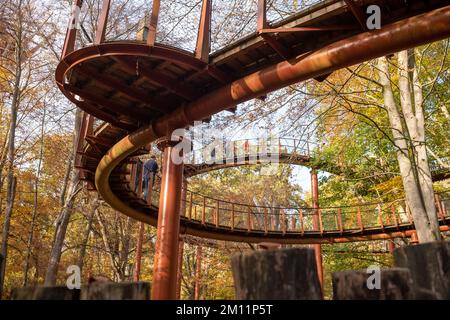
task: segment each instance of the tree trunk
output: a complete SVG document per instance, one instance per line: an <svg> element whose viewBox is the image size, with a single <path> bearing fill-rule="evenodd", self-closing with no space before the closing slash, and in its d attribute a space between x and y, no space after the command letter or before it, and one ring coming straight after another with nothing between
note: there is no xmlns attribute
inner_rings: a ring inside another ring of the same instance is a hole
<svg viewBox="0 0 450 320"><path fill-rule="evenodd" d="M21 90L20 86L22 78L22 64L23 50L22 43L23 37L22 20L22 2L19 2L17 9L17 19L16 42L15 55L14 59L15 65L15 74L13 86L13 92L11 104L9 137L8 144L7 169L7 185L6 208L3 228L1 254L3 255L3 262L0 268L0 299L2 295L3 290L7 257L7 250L9 234L10 222L14 206L16 182L16 178L14 177L15 143L18 108L20 104L20 96Z"/></svg>
<svg viewBox="0 0 450 320"><path fill-rule="evenodd" d="M11 185L11 190L8 190L9 197L8 197L5 217L3 230L2 237L2 245L0 253L1 258L0 273L0 300L3 294L3 288L5 276L6 269L7 255L7 250L10 224L15 195L16 191L16 184L17 182L15 177L13 177Z"/></svg>
<svg viewBox="0 0 450 320"><path fill-rule="evenodd" d="M60 216L61 217L59 226L56 231L55 240L51 251L50 260L47 269L44 284L46 286L55 286L56 282L58 269L63 247L68 224L69 224L76 196L80 190L78 187L78 178L75 172L73 172L69 190L69 196L67 200L65 205L62 210Z"/></svg>
<svg viewBox="0 0 450 320"><path fill-rule="evenodd" d="M79 187L79 181L77 171L72 169L74 165L78 135L81 122L81 111L77 108L75 119L75 123L71 161L68 163L71 172L70 181L68 178L64 184L62 192L63 196L66 192L66 184L68 192L63 203L61 212L57 220L55 234L52 248L49 262L46 273L44 284L47 286L54 286L56 283L57 274L67 229L73 209L74 204L76 197L80 190ZM61 197L62 200L65 197Z"/></svg>
<svg viewBox="0 0 450 320"><path fill-rule="evenodd" d="M99 203L97 198L94 202L89 215L88 219L88 223L84 239L80 249L80 251L78 259L78 265L80 269L80 271L82 271L84 266L84 260L86 252L87 245L89 241L89 237L90 235L95 214L99 206Z"/></svg>
<svg viewBox="0 0 450 320"><path fill-rule="evenodd" d="M29 234L27 245L27 251L25 260L24 277L24 281L23 285L27 287L28 281L28 275L30 264L30 256L32 252L33 241L34 235L34 231L38 210L38 200L39 184L41 172L41 168L43 156L44 146L45 124L46 114L46 110L45 105L43 111L43 116L41 124L41 131L40 144L39 157L36 175L34 183L34 198L32 218Z"/></svg>
<svg viewBox="0 0 450 320"><path fill-rule="evenodd" d="M395 101L394 94L392 88L388 62L386 58L379 58L379 72L380 82L383 87L384 104L387 110L394 140L394 144L396 148L397 158L407 201L409 204L419 239L419 241L423 242L436 241L438 238L435 233L439 234L439 229L436 231L430 223L419 182L417 172L413 158L414 156L408 142L409 137L407 128L404 128L398 107ZM409 90L403 82L400 86L402 91ZM408 94L403 94L402 100L412 97ZM409 117L408 110L403 110L404 114L406 113L405 118ZM409 107L405 101L403 106Z"/></svg>

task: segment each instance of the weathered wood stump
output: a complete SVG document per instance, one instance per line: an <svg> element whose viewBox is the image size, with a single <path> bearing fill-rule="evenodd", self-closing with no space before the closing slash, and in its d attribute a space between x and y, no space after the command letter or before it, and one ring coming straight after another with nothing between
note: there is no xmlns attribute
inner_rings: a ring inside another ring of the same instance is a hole
<svg viewBox="0 0 450 320"><path fill-rule="evenodd" d="M379 269L379 279L375 279L376 274L367 270L361 270L338 272L333 273L332 281L333 283L333 300L391 300L414 299L413 281L408 269L404 268L391 268L389 269Z"/></svg>
<svg viewBox="0 0 450 320"><path fill-rule="evenodd" d="M75 289L71 290L64 286L47 287L41 286L33 287L17 288L13 289L11 297L12 300L79 300L80 294L80 290Z"/></svg>
<svg viewBox="0 0 450 320"><path fill-rule="evenodd" d="M320 283L318 278L314 250L307 248L295 248L293 249L285 249L262 251L258 251L236 255L232 259L232 268L237 299L246 300L262 300L266 299L275 300L317 300L322 299L322 295Z"/></svg>
<svg viewBox="0 0 450 320"><path fill-rule="evenodd" d="M150 300L150 283L144 282L125 282L121 283L107 282L94 282L89 285L81 289L81 300Z"/></svg>
<svg viewBox="0 0 450 320"><path fill-rule="evenodd" d="M394 252L394 262L397 267L409 268L414 284L415 295L419 299L435 299L450 300L450 241L443 241L441 242L435 242L397 248Z"/></svg>

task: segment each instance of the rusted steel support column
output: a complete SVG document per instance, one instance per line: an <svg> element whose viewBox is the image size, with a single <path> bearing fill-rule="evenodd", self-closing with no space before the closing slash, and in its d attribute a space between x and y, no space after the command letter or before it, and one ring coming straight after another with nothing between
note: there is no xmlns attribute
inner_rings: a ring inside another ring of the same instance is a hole
<svg viewBox="0 0 450 320"><path fill-rule="evenodd" d="M202 248L201 246L197 246L196 259L196 264L195 281L195 285L194 300L199 300L200 298L201 284L201 278L202 258Z"/></svg>
<svg viewBox="0 0 450 320"><path fill-rule="evenodd" d="M98 23L97 29L95 37L95 44L100 44L104 42L105 38L106 30L110 8L111 0L103 0L102 8Z"/></svg>
<svg viewBox="0 0 450 320"><path fill-rule="evenodd" d="M195 53L195 57L207 63L209 59L210 47L210 36L211 24L212 4L212 0L203 0L201 17L200 22Z"/></svg>
<svg viewBox="0 0 450 320"><path fill-rule="evenodd" d="M67 31L63 49L61 57L62 58L66 57L69 54L74 51L76 38L77 34L77 29L79 20L79 16L81 11L82 3L83 5L83 0L75 0L73 4L72 11Z"/></svg>
<svg viewBox="0 0 450 320"><path fill-rule="evenodd" d="M168 141L164 141L161 145L164 151L164 156L161 189L157 228L157 234L152 289L152 300L172 300L176 299L177 280L178 245L180 220L180 214L181 194L183 178L183 163L177 165L172 161L171 156L174 145Z"/></svg>
<svg viewBox="0 0 450 320"><path fill-rule="evenodd" d="M157 28L159 16L160 8L160 0L154 0L153 3L152 11L149 23L149 30L148 34L147 43L149 46L153 46L155 44L156 40Z"/></svg>
<svg viewBox="0 0 450 320"><path fill-rule="evenodd" d="M319 215L319 206L318 197L319 199L318 179L317 170L313 169L311 172L311 184L312 202L312 206L314 210L313 222L313 226L314 230L319 230L320 226ZM322 288L323 290L323 269L321 244L315 244L314 247L318 276Z"/></svg>
<svg viewBox="0 0 450 320"><path fill-rule="evenodd" d="M139 231L138 239L136 249L136 257L134 273L133 278L135 282L141 281L140 280L141 267L142 255L142 250L144 237L145 225L142 221L140 224Z"/></svg>
<svg viewBox="0 0 450 320"><path fill-rule="evenodd" d="M176 299L180 301L181 295L182 273L183 269L183 264L184 244L184 240L181 236L179 239L178 256L178 260L177 279L177 286Z"/></svg>

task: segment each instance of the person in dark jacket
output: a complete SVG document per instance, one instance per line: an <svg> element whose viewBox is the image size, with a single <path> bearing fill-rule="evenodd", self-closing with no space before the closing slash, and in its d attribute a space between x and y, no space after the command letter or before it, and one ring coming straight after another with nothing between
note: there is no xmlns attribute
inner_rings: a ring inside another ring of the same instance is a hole
<svg viewBox="0 0 450 320"><path fill-rule="evenodd" d="M152 155L151 158L144 163L143 182L144 195L144 199L147 199L147 197L149 189L149 184L151 180L153 185L154 182L157 174L159 168L156 160L156 156Z"/></svg>

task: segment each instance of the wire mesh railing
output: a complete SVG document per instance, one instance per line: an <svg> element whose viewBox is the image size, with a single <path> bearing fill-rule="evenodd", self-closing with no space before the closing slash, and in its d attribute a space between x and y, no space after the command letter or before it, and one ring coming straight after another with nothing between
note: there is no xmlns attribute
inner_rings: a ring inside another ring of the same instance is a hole
<svg viewBox="0 0 450 320"><path fill-rule="evenodd" d="M151 0L74 0L66 39L62 57L77 49L92 45L118 41L147 43L152 46L156 43L170 46L194 53L198 47L198 36L199 30L205 27L208 35L207 45L210 52L219 50L249 35L257 33L257 21L262 17L257 14L262 14L258 8L265 5L268 24L275 23L324 1L318 0L296 0L292 1L276 0L200 0L196 1L188 0L171 1ZM203 10L204 6L208 6L208 10Z"/></svg>

